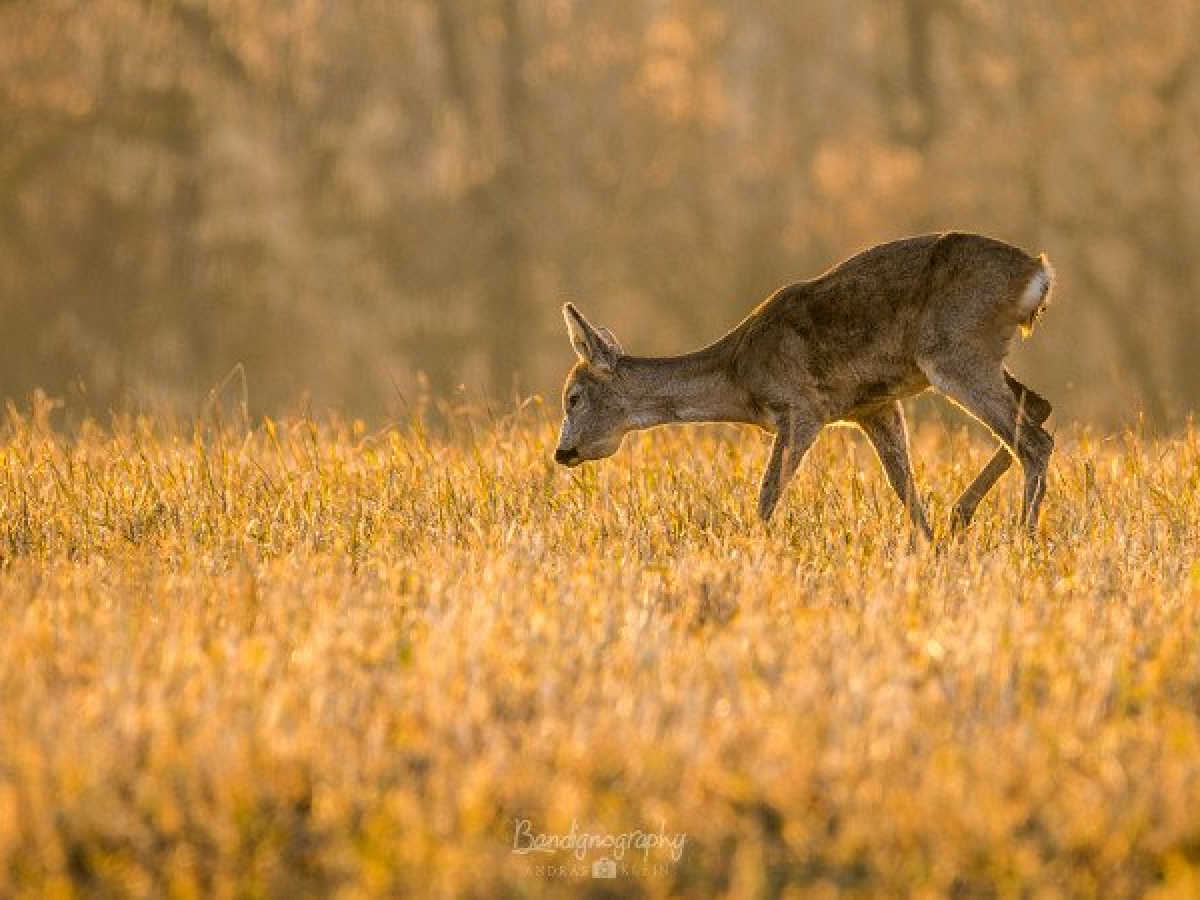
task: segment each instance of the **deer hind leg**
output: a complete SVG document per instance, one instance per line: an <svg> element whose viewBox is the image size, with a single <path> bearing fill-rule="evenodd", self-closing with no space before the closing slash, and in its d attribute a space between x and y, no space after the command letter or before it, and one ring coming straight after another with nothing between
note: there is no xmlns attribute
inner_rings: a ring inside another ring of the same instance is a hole
<svg viewBox="0 0 1200 900"><path fill-rule="evenodd" d="M808 422L797 422L789 417L778 428L767 467L761 483L758 504L758 515L764 523L769 521L785 488L795 473L800 463L820 431L820 425Z"/></svg>
<svg viewBox="0 0 1200 900"><path fill-rule="evenodd" d="M1020 462L1025 478L1021 520L1031 534L1036 530L1049 460L1054 444L1053 439L1040 425L1021 413L1017 399L1006 380L1002 369L998 369L995 375L988 374L986 368L980 367L973 371L967 366L946 369L933 364L923 367L932 385L949 397L989 428L1001 442L1008 453Z"/></svg>
<svg viewBox="0 0 1200 900"><path fill-rule="evenodd" d="M917 492L909 453L907 429L902 407L898 401L879 410L857 419L857 423L867 436L874 448L890 484L903 504L913 524L928 541L932 541L932 532L925 510Z"/></svg>
<svg viewBox="0 0 1200 900"><path fill-rule="evenodd" d="M996 483L1011 467L1013 457L1007 448L1002 446L995 453L987 465L955 502L951 516L951 526L955 531L964 529L971 521L979 504ZM1052 412L1052 405L1046 400L1005 371L1005 380L1016 401L1020 417L1020 427L1042 426ZM1023 518L1027 517L1029 510L1023 509Z"/></svg>

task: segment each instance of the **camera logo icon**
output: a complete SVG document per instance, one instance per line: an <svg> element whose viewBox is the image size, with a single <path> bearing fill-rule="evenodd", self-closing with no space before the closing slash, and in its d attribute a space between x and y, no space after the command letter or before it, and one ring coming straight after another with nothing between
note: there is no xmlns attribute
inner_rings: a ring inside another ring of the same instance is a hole
<svg viewBox="0 0 1200 900"><path fill-rule="evenodd" d="M618 874L617 864L612 858L602 858L595 861L592 865L591 870L591 874L593 878L600 878L615 879Z"/></svg>

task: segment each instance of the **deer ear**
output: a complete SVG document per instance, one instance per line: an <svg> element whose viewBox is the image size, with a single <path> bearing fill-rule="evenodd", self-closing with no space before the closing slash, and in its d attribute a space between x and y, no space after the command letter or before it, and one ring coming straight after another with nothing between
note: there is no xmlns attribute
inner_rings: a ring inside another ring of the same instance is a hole
<svg viewBox="0 0 1200 900"><path fill-rule="evenodd" d="M607 329L598 330L589 323L573 304L568 303L563 306L563 313L572 345L580 359L602 371L610 372L615 368L616 360L620 353L620 347Z"/></svg>
<svg viewBox="0 0 1200 900"><path fill-rule="evenodd" d="M597 327L597 331L599 335L617 356L623 354L623 348L611 330L605 327Z"/></svg>

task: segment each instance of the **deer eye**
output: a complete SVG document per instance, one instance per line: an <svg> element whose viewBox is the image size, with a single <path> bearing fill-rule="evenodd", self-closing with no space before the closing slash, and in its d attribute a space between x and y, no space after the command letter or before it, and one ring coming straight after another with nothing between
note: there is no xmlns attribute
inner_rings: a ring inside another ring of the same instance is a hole
<svg viewBox="0 0 1200 900"><path fill-rule="evenodd" d="M577 406L580 399L580 394L576 392L569 395L567 399L567 409L572 410Z"/></svg>

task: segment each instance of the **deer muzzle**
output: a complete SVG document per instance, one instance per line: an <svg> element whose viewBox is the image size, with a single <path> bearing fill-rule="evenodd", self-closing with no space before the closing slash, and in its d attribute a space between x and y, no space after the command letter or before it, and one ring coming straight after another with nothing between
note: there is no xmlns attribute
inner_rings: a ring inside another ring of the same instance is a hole
<svg viewBox="0 0 1200 900"><path fill-rule="evenodd" d="M577 450L560 446L555 450L554 459L558 464L566 466L573 466L577 465L582 461Z"/></svg>

